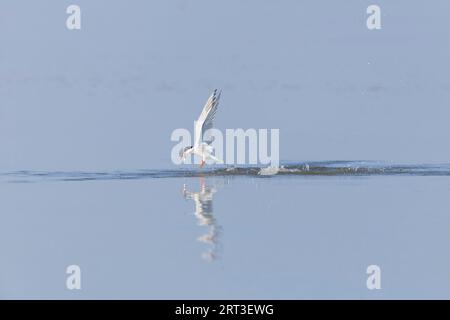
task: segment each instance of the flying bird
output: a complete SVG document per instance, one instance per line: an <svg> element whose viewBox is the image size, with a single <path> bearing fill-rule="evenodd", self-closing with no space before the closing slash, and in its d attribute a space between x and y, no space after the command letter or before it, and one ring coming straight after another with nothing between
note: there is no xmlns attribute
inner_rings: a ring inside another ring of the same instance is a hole
<svg viewBox="0 0 450 320"><path fill-rule="evenodd" d="M208 131L213 127L213 123L218 106L221 94L221 91L215 89L208 99L198 119L195 124L195 128L194 137L195 141L193 146L186 147L179 152L183 162L185 161L186 157L192 154L199 156L201 159L200 167L204 166L206 160L210 159L218 163L223 163L222 160L212 155L213 149L211 145L212 140Z"/></svg>

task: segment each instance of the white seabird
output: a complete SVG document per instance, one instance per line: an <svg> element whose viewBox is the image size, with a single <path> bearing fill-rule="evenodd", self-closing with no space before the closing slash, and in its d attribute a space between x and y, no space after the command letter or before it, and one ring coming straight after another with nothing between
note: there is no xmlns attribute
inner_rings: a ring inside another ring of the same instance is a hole
<svg viewBox="0 0 450 320"><path fill-rule="evenodd" d="M221 94L221 91L215 89L208 99L198 119L195 124L194 140L194 146L185 147L184 149L180 151L180 156L183 162L185 161L186 157L192 154L199 156L201 159L200 168L204 165L206 160L210 159L218 163L223 163L222 160L212 155L213 148L210 144L212 142L207 131L212 128L215 115L219 102Z"/></svg>

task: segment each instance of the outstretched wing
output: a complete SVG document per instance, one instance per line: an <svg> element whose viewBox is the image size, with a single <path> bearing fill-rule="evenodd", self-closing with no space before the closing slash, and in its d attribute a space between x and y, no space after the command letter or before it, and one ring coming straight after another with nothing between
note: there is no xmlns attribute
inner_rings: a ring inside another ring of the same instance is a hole
<svg viewBox="0 0 450 320"><path fill-rule="evenodd" d="M195 146L199 146L204 139L206 143L211 138L204 136L205 132L213 127L213 123L219 102L221 91L215 89L208 99L196 123L195 128Z"/></svg>

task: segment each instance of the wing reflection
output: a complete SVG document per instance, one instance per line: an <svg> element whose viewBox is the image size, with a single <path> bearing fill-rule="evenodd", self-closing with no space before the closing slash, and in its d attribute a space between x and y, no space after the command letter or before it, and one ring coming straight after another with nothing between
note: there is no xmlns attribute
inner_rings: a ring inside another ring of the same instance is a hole
<svg viewBox="0 0 450 320"><path fill-rule="evenodd" d="M216 219L213 214L213 194L217 192L217 191L214 187L206 185L204 178L200 178L200 191L194 192L188 191L185 184L182 192L185 199L193 200L195 204L195 210L194 214L197 219L198 225L207 227L207 233L196 239L199 241L208 244L209 248L204 252L202 254L202 258L207 261L213 261L218 258L219 248L219 238L222 231L222 226L218 225Z"/></svg>

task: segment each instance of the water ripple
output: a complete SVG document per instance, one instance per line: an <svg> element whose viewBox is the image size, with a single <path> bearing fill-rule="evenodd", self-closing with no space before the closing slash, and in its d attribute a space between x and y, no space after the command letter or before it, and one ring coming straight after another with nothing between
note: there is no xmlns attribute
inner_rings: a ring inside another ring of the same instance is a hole
<svg viewBox="0 0 450 320"><path fill-rule="evenodd" d="M265 174L268 168L257 166L218 166L202 168L195 166L177 169L157 170L101 171L96 172L82 171L29 171L25 170L12 172L0 173L0 180L9 182L22 183L42 181L88 181L111 180L126 180L147 179L168 178L222 176L252 176L256 177L279 176L364 176L384 175L435 176L450 176L450 164L396 164L381 162L359 161L322 161L318 162L285 162L278 168L269 168L269 174Z"/></svg>

